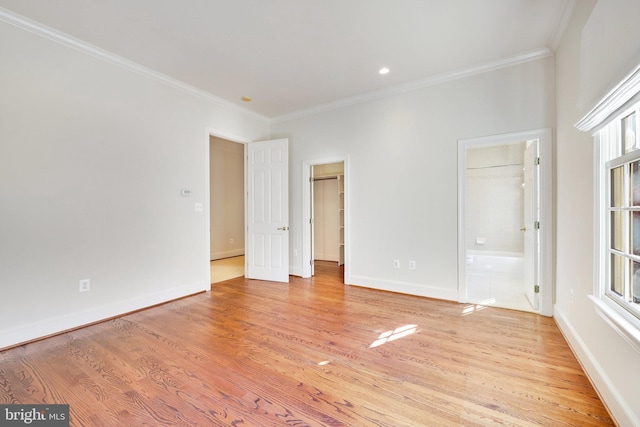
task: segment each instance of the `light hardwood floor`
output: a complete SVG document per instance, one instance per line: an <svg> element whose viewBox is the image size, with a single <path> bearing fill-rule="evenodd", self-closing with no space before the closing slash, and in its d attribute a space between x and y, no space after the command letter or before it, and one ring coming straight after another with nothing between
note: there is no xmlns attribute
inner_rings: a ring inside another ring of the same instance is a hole
<svg viewBox="0 0 640 427"><path fill-rule="evenodd" d="M294 278L289 285L238 278L216 284L213 290L0 353L0 403L70 403L71 425L80 426L435 426L605 426L614 424L552 319L530 313L452 303L343 285L336 263L318 263L314 279Z"/></svg>
<svg viewBox="0 0 640 427"><path fill-rule="evenodd" d="M211 284L216 283L234 278L241 277L244 275L244 268L245 256L237 256L233 257L210 261Z"/></svg>

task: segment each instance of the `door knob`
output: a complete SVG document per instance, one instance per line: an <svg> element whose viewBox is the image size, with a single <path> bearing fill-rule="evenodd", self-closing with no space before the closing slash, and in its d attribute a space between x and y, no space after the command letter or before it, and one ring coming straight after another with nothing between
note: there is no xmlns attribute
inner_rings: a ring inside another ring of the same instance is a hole
<svg viewBox="0 0 640 427"><path fill-rule="evenodd" d="M289 230L289 227L288 226L284 226L284 227L277 228L277 230L285 231Z"/></svg>
<svg viewBox="0 0 640 427"><path fill-rule="evenodd" d="M522 227L521 229L520 227L520 231L526 231L527 228L526 227Z"/></svg>

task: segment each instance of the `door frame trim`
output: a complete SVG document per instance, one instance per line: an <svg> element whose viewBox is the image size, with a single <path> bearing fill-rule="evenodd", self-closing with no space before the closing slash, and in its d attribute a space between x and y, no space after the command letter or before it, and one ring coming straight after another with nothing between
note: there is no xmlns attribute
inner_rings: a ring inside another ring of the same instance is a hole
<svg viewBox="0 0 640 427"><path fill-rule="evenodd" d="M350 218L349 155L327 158L307 160L303 160L302 165L302 256L302 277L307 278L311 277L311 229L310 221L311 217L311 190L310 186L311 170L312 167L318 165L343 162L344 166L344 253L345 260L344 269L344 284L351 284L350 271Z"/></svg>
<svg viewBox="0 0 640 427"><path fill-rule="evenodd" d="M552 179L552 132L550 128L542 128L533 130L458 140L458 302L467 303L466 264L466 176L467 148L496 145L500 145L533 139L538 139L540 143L539 147L540 165L539 173L540 217L541 228L539 245L540 249L539 269L540 273L540 305L538 313L547 316L553 316L553 296L555 287L553 281L553 228L552 205L553 196Z"/></svg>

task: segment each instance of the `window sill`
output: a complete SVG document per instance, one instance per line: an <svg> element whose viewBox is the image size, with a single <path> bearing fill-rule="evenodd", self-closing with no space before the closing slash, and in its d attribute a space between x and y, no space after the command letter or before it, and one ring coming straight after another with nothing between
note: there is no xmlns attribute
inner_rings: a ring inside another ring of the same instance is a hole
<svg viewBox="0 0 640 427"><path fill-rule="evenodd" d="M628 343L640 354L640 330L634 325L633 320L627 318L627 316L632 316L625 313L621 313L613 307L601 299L593 295L589 295L589 298L594 302L596 312Z"/></svg>

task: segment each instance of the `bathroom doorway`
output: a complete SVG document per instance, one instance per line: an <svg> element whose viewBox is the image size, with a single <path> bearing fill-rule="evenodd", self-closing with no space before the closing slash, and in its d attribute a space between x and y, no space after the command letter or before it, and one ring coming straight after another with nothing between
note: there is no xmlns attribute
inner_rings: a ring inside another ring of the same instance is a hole
<svg viewBox="0 0 640 427"><path fill-rule="evenodd" d="M482 306L494 306L551 315L552 307L551 300L550 259L547 253L550 240L550 205L548 192L550 164L547 154L549 132L539 131L459 141L459 301ZM548 166L543 170L542 166L546 161Z"/></svg>

